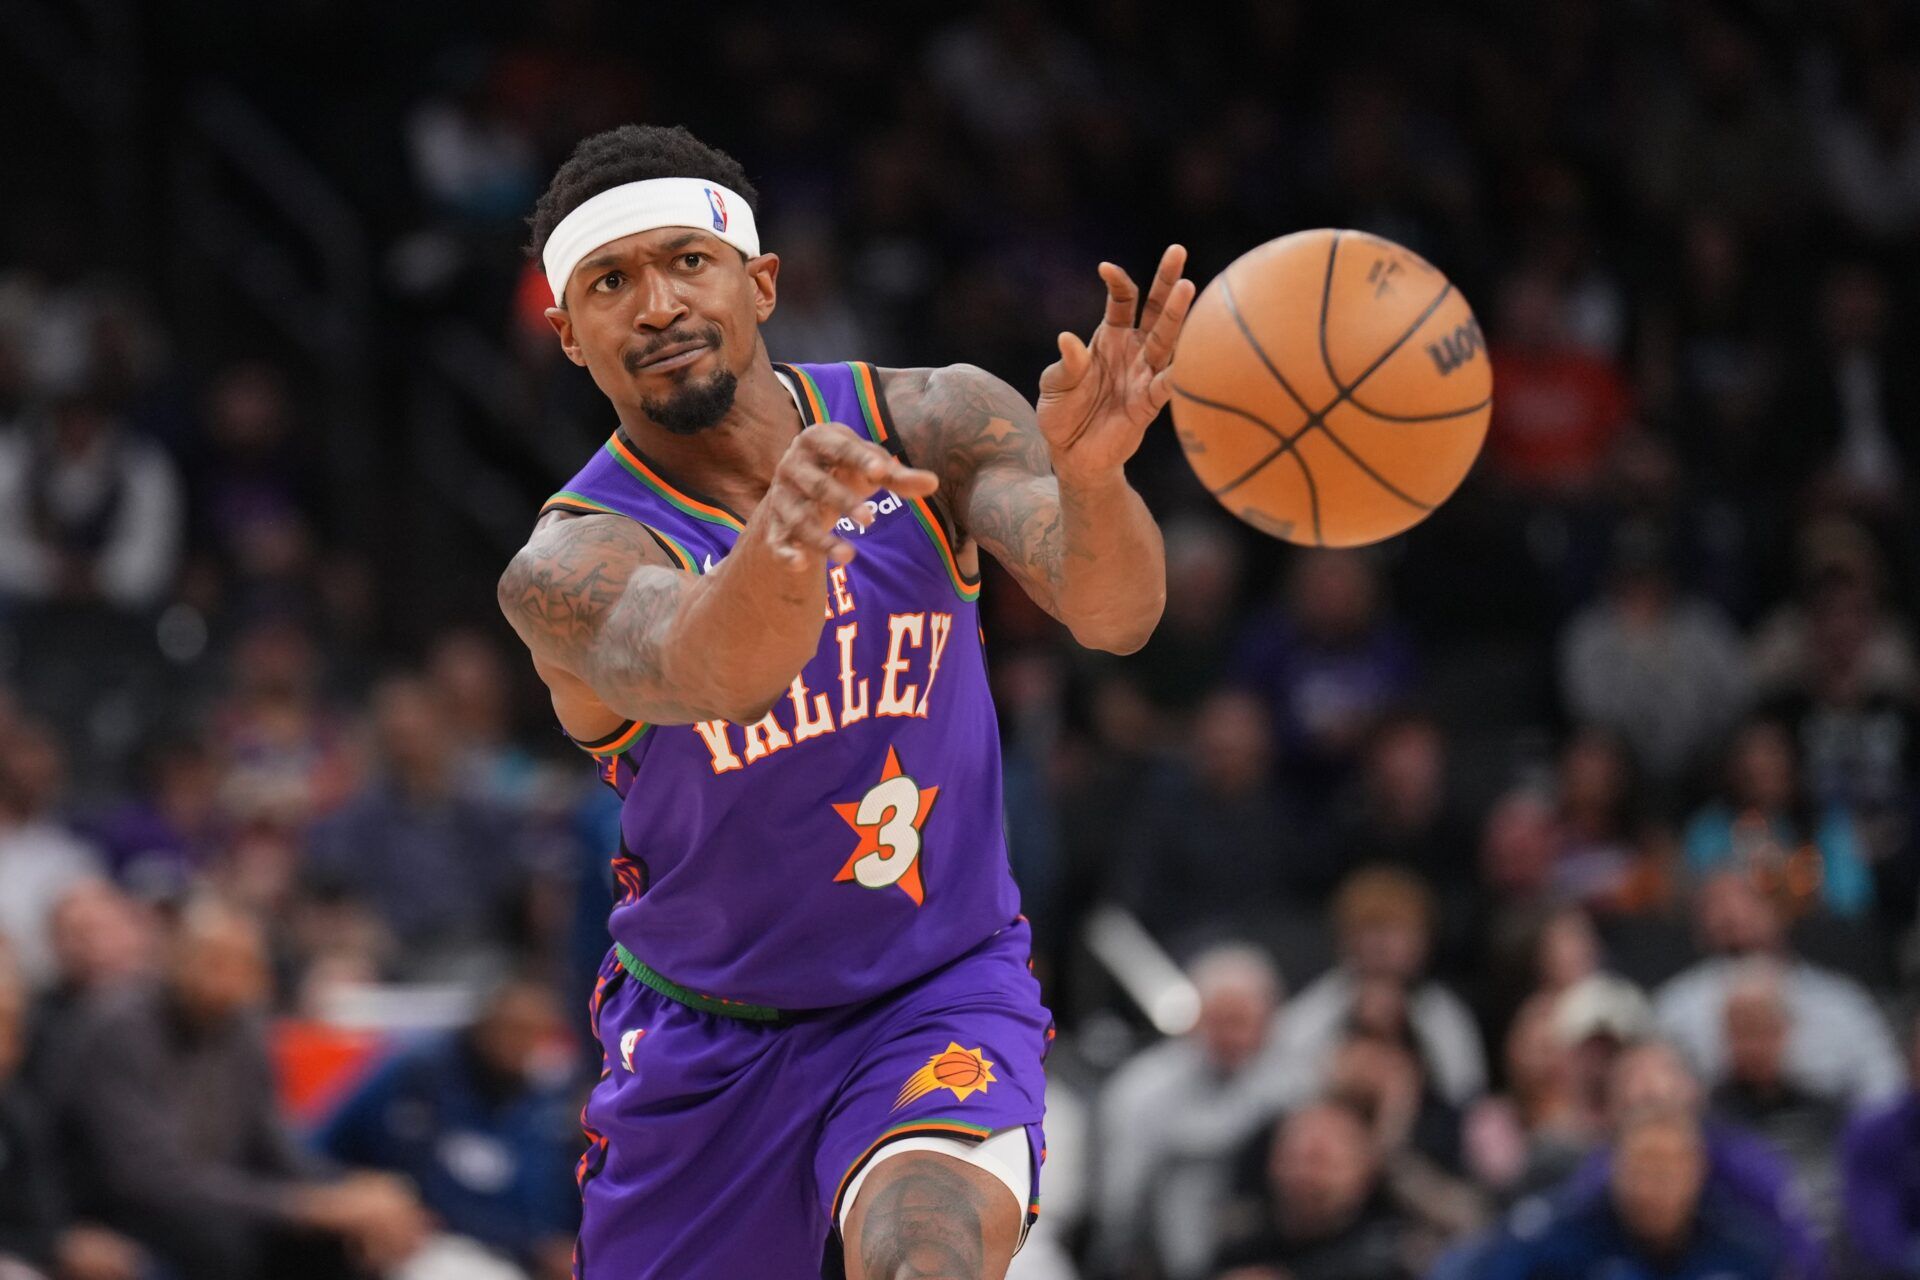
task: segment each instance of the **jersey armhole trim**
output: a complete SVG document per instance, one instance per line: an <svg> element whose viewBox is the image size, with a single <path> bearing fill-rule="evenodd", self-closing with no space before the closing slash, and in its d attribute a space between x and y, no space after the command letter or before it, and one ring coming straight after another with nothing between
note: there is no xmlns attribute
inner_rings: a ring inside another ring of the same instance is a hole
<svg viewBox="0 0 1920 1280"><path fill-rule="evenodd" d="M828 418L824 395L803 365L775 362L774 368L787 376L798 390L805 427L827 422Z"/></svg>
<svg viewBox="0 0 1920 1280"><path fill-rule="evenodd" d="M939 556L957 595L965 602L977 601L980 591L980 575L966 573L959 564L957 551L963 544L958 532L944 510L924 498L910 498L910 507ZM874 366L864 362L846 362L853 375L853 385L870 435L905 465L912 465L885 401Z"/></svg>
<svg viewBox="0 0 1920 1280"><path fill-rule="evenodd" d="M554 511L562 511L580 515L613 515L632 520L653 539L656 544L683 571L698 575L703 572L700 563L686 546L654 526L626 513L578 494L563 490L549 498L540 509L537 515L542 516Z"/></svg>
<svg viewBox="0 0 1920 1280"><path fill-rule="evenodd" d="M598 514L624 514L605 504L570 490L560 490L548 498L538 510L536 518L557 510L583 515Z"/></svg>
<svg viewBox="0 0 1920 1280"><path fill-rule="evenodd" d="M627 720L611 733L590 741L584 741L568 735L578 748L597 758L605 759L619 756L628 750L652 727L647 721Z"/></svg>

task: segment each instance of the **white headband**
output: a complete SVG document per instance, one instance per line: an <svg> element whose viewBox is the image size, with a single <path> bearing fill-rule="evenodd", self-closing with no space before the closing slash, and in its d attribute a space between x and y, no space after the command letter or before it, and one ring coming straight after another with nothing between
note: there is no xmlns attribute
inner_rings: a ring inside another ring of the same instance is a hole
<svg viewBox="0 0 1920 1280"><path fill-rule="evenodd" d="M612 187L581 203L556 225L543 250L543 265L557 306L563 304L565 286L574 268L596 249L629 235L664 227L691 227L706 231L752 258L761 252L753 211L741 195L708 180L676 177L645 180Z"/></svg>

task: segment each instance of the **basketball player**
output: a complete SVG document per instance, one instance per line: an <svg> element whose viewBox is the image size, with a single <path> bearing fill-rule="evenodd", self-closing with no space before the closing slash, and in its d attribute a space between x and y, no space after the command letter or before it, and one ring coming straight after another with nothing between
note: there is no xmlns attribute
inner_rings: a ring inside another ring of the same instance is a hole
<svg viewBox="0 0 1920 1280"><path fill-rule="evenodd" d="M499 600L549 687L558 718L623 798L613 938L591 1005L607 1065L583 1115L591 1144L579 1167L585 1207L575 1269L588 1280L796 1280L843 1272L853 1280L1002 1277L1037 1203L1048 1015L1040 1002L1003 837L1000 756L977 616L980 551L991 554L1084 645L1124 653L1143 645L1161 613L1165 587L1161 535L1121 470L1168 397L1166 367L1193 293L1180 247L1168 249L1137 318L1135 284L1105 263L1106 317L1087 344L1064 333L1034 405L982 369L775 364L758 331L775 309L780 258L760 248L752 189L737 162L677 129L626 127L585 140L556 174L531 222L556 305L546 312L566 353L612 402L619 426L601 451L551 500L500 582Z"/></svg>

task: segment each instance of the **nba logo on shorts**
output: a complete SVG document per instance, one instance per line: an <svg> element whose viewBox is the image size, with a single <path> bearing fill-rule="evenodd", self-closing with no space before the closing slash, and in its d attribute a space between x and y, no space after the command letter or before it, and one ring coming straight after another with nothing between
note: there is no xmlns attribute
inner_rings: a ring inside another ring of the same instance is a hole
<svg viewBox="0 0 1920 1280"><path fill-rule="evenodd" d="M634 1069L632 1059L633 1050L638 1041L646 1032L642 1029L629 1029L622 1034L619 1045L623 1065L628 1072L632 1073Z"/></svg>
<svg viewBox="0 0 1920 1280"><path fill-rule="evenodd" d="M728 218L723 198L716 192L709 187L704 189L711 211L713 228L717 231L723 231L727 229Z"/></svg>

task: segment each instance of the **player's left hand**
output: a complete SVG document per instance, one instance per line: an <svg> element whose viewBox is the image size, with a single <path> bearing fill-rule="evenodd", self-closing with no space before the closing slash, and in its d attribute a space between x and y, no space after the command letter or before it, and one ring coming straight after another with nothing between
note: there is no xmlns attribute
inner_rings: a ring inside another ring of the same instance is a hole
<svg viewBox="0 0 1920 1280"><path fill-rule="evenodd" d="M1138 288L1124 269L1113 263L1100 263L1099 274L1109 289L1103 321L1086 343L1070 332L1058 335L1060 358L1042 373L1036 410L1039 426L1051 452L1054 470L1063 480L1096 479L1117 472L1137 449L1146 429L1170 397L1169 367L1178 336L1197 289L1182 273L1187 257L1184 247L1174 244L1165 251L1142 308Z"/></svg>

